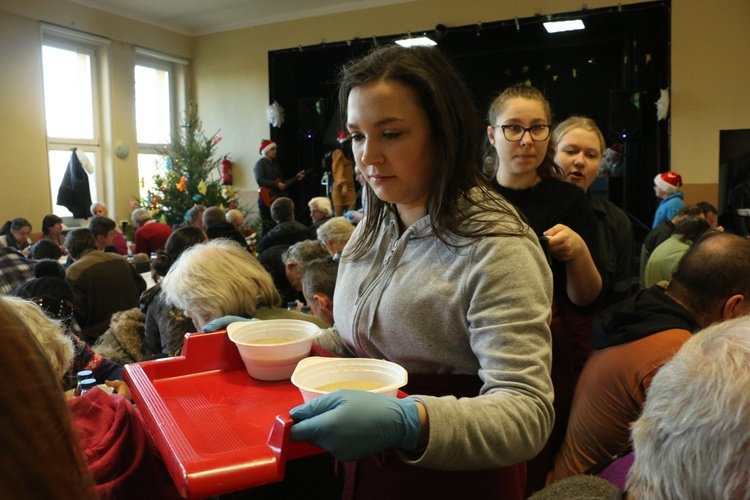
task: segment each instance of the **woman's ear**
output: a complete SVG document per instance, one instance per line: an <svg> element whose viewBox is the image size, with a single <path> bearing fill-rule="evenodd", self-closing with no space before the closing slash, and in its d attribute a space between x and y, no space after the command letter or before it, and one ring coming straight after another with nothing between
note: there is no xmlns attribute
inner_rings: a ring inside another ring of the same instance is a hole
<svg viewBox="0 0 750 500"><path fill-rule="evenodd" d="M491 125L487 127L487 133L489 140L493 147L495 146L494 137L494 127Z"/></svg>

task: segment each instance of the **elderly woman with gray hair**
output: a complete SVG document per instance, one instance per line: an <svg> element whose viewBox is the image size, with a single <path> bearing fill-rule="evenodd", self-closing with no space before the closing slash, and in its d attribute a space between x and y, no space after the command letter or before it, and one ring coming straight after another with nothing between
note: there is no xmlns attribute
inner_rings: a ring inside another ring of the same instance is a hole
<svg viewBox="0 0 750 500"><path fill-rule="evenodd" d="M180 499L179 495L151 436L146 430L137 411L130 402L130 394L126 384L121 381L105 381L107 386L114 388L115 394L109 394L96 387L81 396L74 397L71 390L66 395L70 418L75 429L76 443L81 449L94 483L93 488L95 495L79 496L74 498L143 498ZM74 353L70 337L61 334L60 323L48 317L36 303L15 297L0 297L0 308L11 311L23 325L26 332L34 338L51 370L59 381L70 364ZM12 400L14 404L27 402L19 397ZM39 386L30 391L35 397ZM55 441L60 437L56 435L51 441ZM33 414L27 418L36 418Z"/></svg>
<svg viewBox="0 0 750 500"><path fill-rule="evenodd" d="M212 331L209 324L212 320L232 315L238 319L299 319L312 322L323 328L328 326L310 315L281 308L281 298L270 275L255 258L232 241L217 239L187 249L173 265L161 284L163 293L168 301L185 311L200 331Z"/></svg>
<svg viewBox="0 0 750 500"><path fill-rule="evenodd" d="M326 248L334 259L337 260L350 238L354 230L354 225L344 217L333 217L317 228L317 238Z"/></svg>

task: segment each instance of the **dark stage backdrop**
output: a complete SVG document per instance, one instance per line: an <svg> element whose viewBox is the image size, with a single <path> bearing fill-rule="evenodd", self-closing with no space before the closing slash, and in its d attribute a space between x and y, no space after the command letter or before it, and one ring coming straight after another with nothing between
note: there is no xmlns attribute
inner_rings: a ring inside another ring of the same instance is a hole
<svg viewBox="0 0 750 500"><path fill-rule="evenodd" d="M622 177L610 185L610 198L630 214L638 235L640 222L649 227L658 201L653 194L652 181L656 174L669 169L669 120L657 121L655 104L662 90L670 87L670 3L660 1L554 15L552 20L582 17L587 28L582 31L548 34L541 25L547 16L447 28L425 33L439 39L437 47L452 59L469 84L479 113L484 116L491 100L505 87L521 82L527 82L543 90L552 104L555 123L573 114L583 114L595 119L607 138L608 146L621 141L625 150ZM391 43L405 34L385 36L269 52L270 102L277 101L285 108L286 122L279 128L272 128L270 136L279 144L279 160L289 177L302 168L314 168L294 193L298 206L312 196L326 195L321 182L321 159L334 145L339 123L336 90L337 75L342 64L371 50L373 46Z"/></svg>

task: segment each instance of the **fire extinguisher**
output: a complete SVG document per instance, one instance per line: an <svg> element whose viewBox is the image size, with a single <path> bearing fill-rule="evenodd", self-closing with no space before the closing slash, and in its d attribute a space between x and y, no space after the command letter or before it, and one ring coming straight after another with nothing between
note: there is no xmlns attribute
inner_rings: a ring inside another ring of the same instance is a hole
<svg viewBox="0 0 750 500"><path fill-rule="evenodd" d="M224 155L220 162L221 184L226 185L232 185L232 161L228 158L229 154Z"/></svg>

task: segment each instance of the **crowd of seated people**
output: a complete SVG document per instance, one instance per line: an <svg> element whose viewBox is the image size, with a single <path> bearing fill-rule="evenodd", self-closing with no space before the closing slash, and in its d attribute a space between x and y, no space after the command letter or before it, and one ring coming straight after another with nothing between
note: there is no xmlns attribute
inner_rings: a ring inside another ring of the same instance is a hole
<svg viewBox="0 0 750 500"><path fill-rule="evenodd" d="M601 481L569 483L570 477L598 475L615 457L630 452L645 435L652 384L678 351L712 325L750 314L750 241L718 227L717 209L707 202L688 205L658 224L644 240L638 261L633 230L627 213L589 192L606 148L604 136L592 119L575 115L553 127L551 105L540 90L523 84L500 91L488 110L487 136L493 151L494 172L490 180L466 167L468 158L443 158L448 123L427 124L425 107L435 98L427 86L413 88L409 81L352 73L343 104L351 103L350 139L367 202L357 217L334 217L328 197L310 199L311 227L296 221L294 201L279 196L270 207L273 223L254 247L246 244L242 211L196 205L185 214L185 225L173 228L152 219L147 209L134 210L135 252L147 254L154 286L148 288L116 244L119 232L102 204L94 204L88 227L67 230L53 213L42 220L43 235L32 246L29 222L21 217L8 222L0 233L0 293L29 300L25 303L2 299L0 315L16 314L28 330L42 329L23 320L40 310L55 320L65 356L56 354L55 376L69 389L76 371L92 368L98 381L126 396L121 364L180 354L186 333L218 331L234 320L295 318L328 329L320 344L334 353L391 359L409 366L413 395L407 417L400 419L410 439L377 444L381 457L357 470L376 484L382 472L404 489L402 465L422 465L416 485L436 479L430 468L450 470L439 481L466 480L464 468L493 470L477 474L479 490L495 472L511 485L510 499L531 495L554 483L601 486ZM339 394L296 411L297 439L310 440L340 458L371 455L369 431L339 436L355 413L332 417L334 409L361 405L380 415L381 405L396 409L390 401ZM393 146L393 180L403 174L407 182L368 178L387 154L361 144L379 136L367 120L383 110L412 109L409 119L425 144L417 166L409 171L415 154ZM666 490L635 465L627 493L647 497ZM501 421L474 425L461 419L502 406ZM518 333L531 324L535 333L529 345ZM101 483L94 467L80 481ZM478 152L479 137L470 140L465 151ZM71 260L64 269L58 262L65 251ZM382 56L397 61L401 56L384 50ZM523 367L533 357L533 376ZM296 310L306 303L311 315ZM503 451L493 450L491 444L503 443ZM424 166L428 157L440 166ZM381 446L398 448L392 455ZM398 330L403 321L411 330Z"/></svg>
<svg viewBox="0 0 750 500"><path fill-rule="evenodd" d="M132 282L136 300L110 308L94 304L93 309L103 313L101 341L88 328L90 323L79 310L86 311L92 302L114 294L96 291L81 295L79 261L105 253L113 256L103 262L128 263L118 259L114 241L116 223L105 216L92 216L86 229L67 230L70 258L68 272L57 262L63 255L54 239L61 224L52 216L44 217L49 234L26 246L13 235L13 241L28 252L26 256L11 244L0 258L19 263L4 265L19 276L2 290L35 302L50 316L62 322L64 333L74 348L75 358L62 378L65 389L73 387L77 370L92 369L98 383L122 383L122 364L180 354L185 333L224 327L226 318L298 318L327 327L335 325L333 302L340 255L356 228L346 217L326 217L316 229L317 239L311 238L310 228L294 221L294 203L288 198L278 198L271 210L278 225L264 236L263 252L257 257L226 240L237 240L230 233L240 233L221 208L200 206L200 222L171 230L164 247L151 264L151 276L156 285L146 291L131 267L118 265L120 276L102 281L116 282L118 294ZM671 221L665 221L648 240L658 245L684 236L682 227L690 224L689 238L680 256L673 259L672 266L682 263L674 278L644 291L619 303L601 291L588 310L596 318L588 331L594 347L577 382L562 442L554 450L554 461L542 466L537 459L526 463L531 479L535 468L551 483L573 476L600 471L613 455L631 448L628 431L643 406L650 380L683 342L703 326L745 313L736 298L735 307L718 314L711 308L746 292L732 289L714 300L705 284L713 278L723 282L750 274L727 264L723 256L740 255L747 240L711 231L707 217L716 212L709 203L705 207L688 205ZM597 127L576 116L554 132L556 169L552 175L587 190L602 152ZM628 283L627 272L616 277L616 269L637 262L621 248L633 249L632 232L618 212L605 205L596 215L598 229L610 236L598 235L599 257L590 256L594 262L602 258L602 290L614 290L619 282ZM658 329L639 334L636 330L640 318L647 323L657 302L670 302L661 314ZM236 297L241 305L226 300L233 292L221 290L240 274L248 278L240 287L254 292L247 297ZM620 394L605 387L622 379L632 380L637 372L639 380L631 390ZM308 304L311 315L287 310L289 302ZM525 494L540 490L540 484L529 482ZM214 228L214 241L210 245L204 228ZM604 202L589 195L592 207ZM658 341L659 348L640 346ZM551 254L554 263L556 252L553 240ZM618 304L602 313L604 305ZM86 278L86 286L99 287ZM574 253L575 242L566 242ZM184 260L180 257L196 245ZM703 302L690 302L697 295ZM612 244L615 235L623 240ZM706 248L717 243L719 250ZM229 269L227 277L218 270ZM685 251L690 258L680 259Z"/></svg>

